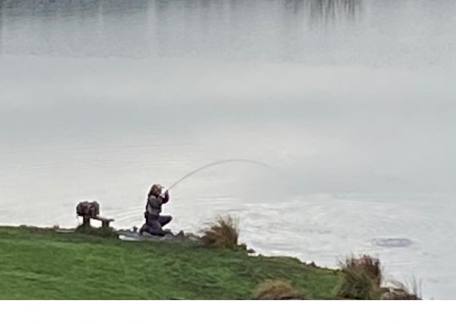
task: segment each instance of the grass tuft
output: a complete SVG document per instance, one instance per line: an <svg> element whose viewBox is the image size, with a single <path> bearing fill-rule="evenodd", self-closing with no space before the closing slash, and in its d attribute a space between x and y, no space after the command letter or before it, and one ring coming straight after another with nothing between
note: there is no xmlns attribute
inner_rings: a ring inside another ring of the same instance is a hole
<svg viewBox="0 0 456 324"><path fill-rule="evenodd" d="M281 280L267 280L259 285L258 286L255 291L254 294L255 299L266 300L281 300L300 299L304 299L303 294L299 293L290 283L289 281Z"/></svg>
<svg viewBox="0 0 456 324"><path fill-rule="evenodd" d="M342 264L342 270L363 271L374 281L375 285L380 286L382 281L382 270L380 260L367 255L363 255L358 258L353 257L353 256L346 259L345 263Z"/></svg>
<svg viewBox="0 0 456 324"><path fill-rule="evenodd" d="M201 241L205 246L212 247L231 249L237 249L238 247L239 230L238 223L230 216L223 217L219 217L216 222L206 229L202 231Z"/></svg>
<svg viewBox="0 0 456 324"><path fill-rule="evenodd" d="M364 255L358 258L352 257L347 258L343 264L342 262L342 271L344 275L344 278L337 294L340 298L349 299L379 299L381 296L381 289L380 287L382 279L382 271L379 259L374 258L367 255Z"/></svg>

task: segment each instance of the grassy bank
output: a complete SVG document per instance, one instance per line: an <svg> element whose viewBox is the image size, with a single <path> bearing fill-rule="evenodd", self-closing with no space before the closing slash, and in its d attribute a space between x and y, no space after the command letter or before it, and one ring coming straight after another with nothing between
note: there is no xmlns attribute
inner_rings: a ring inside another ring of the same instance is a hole
<svg viewBox="0 0 456 324"><path fill-rule="evenodd" d="M191 243L163 242L126 242L111 238L103 238L80 234L57 233L51 230L16 227L0 227L0 299L245 299L252 298L256 286L268 279L283 279L288 281L308 298L315 299L335 298L336 291L341 279L340 272L327 269L321 269L306 265L293 258L248 256L245 252L205 248Z"/></svg>

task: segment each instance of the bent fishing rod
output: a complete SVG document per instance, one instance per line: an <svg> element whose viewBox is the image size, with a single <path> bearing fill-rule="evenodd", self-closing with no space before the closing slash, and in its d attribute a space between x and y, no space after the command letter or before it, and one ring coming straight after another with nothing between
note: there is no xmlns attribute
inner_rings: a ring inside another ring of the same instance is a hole
<svg viewBox="0 0 456 324"><path fill-rule="evenodd" d="M201 171L202 171L208 168L222 164L232 163L237 162L245 163L249 163L272 169L273 168L265 163L253 160L245 159L226 159L224 160L220 160L206 164L186 174L167 188L166 191L170 190L186 179Z"/></svg>
<svg viewBox="0 0 456 324"><path fill-rule="evenodd" d="M169 191L188 178L208 168L216 166L223 164L234 163L247 163L256 165L264 167L273 170L273 167L265 163L259 161L247 159L223 159L225 160L220 160L206 164L191 171L186 174L180 178L164 190L166 191L164 192ZM122 218L119 220L121 221L129 219L136 217L136 215L128 217Z"/></svg>

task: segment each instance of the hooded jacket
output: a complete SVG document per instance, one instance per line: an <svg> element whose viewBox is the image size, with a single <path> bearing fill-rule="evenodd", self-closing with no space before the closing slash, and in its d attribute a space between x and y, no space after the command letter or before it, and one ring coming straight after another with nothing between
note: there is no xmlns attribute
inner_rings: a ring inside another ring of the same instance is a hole
<svg viewBox="0 0 456 324"><path fill-rule="evenodd" d="M169 200L169 196L168 192L165 192L164 196L149 195L146 207L146 211L145 215L146 219L157 220L162 210L162 205L167 203Z"/></svg>

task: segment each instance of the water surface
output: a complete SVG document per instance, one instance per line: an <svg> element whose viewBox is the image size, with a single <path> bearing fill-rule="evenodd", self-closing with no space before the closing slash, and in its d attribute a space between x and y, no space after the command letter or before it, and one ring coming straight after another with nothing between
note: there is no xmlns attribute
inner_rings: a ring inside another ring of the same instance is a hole
<svg viewBox="0 0 456 324"><path fill-rule="evenodd" d="M79 200L99 200L104 215L115 218L117 228L141 224L146 191L153 181L169 185L187 172L213 160L236 158L254 159L274 166L274 171L245 164L233 164L210 169L180 184L172 192L172 202L165 210L176 217L171 229L198 230L218 214L230 213L241 221L241 239L261 253L294 255L327 266L336 266L339 259L351 253L370 253L383 259L387 276L406 281L419 278L425 298L454 298L456 294L456 261L454 257L456 158L454 124L456 120L454 82L456 67L456 2L450 1L287 0L281 1L35 1L0 1L0 223L73 226L77 224L74 209Z"/></svg>

